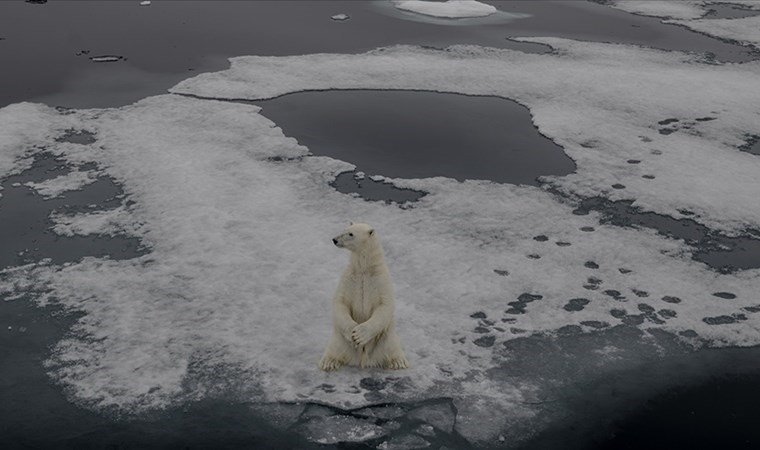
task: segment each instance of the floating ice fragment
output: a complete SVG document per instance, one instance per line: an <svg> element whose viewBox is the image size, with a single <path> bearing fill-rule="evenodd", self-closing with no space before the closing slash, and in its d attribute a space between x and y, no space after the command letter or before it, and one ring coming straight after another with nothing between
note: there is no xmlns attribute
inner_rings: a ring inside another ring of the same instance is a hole
<svg viewBox="0 0 760 450"><path fill-rule="evenodd" d="M151 1L149 0L144 0L140 2L140 6L149 6L151 5Z"/></svg>
<svg viewBox="0 0 760 450"><path fill-rule="evenodd" d="M346 21L346 20L350 19L350 16L346 14L342 13L340 14L338 14L331 16L331 19L335 21Z"/></svg>
<svg viewBox="0 0 760 450"><path fill-rule="evenodd" d="M393 4L399 9L425 15L442 18L457 18L480 17L488 16L497 12L496 7L473 0L449 0L442 2L422 0L394 0Z"/></svg>
<svg viewBox="0 0 760 450"><path fill-rule="evenodd" d="M388 440L381 443L377 448L380 450L400 450L417 449L429 447L431 444L420 436L409 434L404 434L406 435L394 436Z"/></svg>
<svg viewBox="0 0 760 450"><path fill-rule="evenodd" d="M383 406L370 407L366 408L356 411L355 414L370 417L388 420L389 419L394 419L402 416L407 413L402 407L395 405L387 405Z"/></svg>
<svg viewBox="0 0 760 450"><path fill-rule="evenodd" d="M67 174L48 180L42 181L37 183L33 182L28 182L24 184L33 189L46 199L56 198L62 195L66 192L80 189L85 186L94 182L97 180L97 172L93 171L82 171L76 170Z"/></svg>
<svg viewBox="0 0 760 450"><path fill-rule="evenodd" d="M350 416L342 415L335 415L326 417L316 417L297 427L299 432L305 435L310 441L322 444L335 444L341 442L361 442L380 437L388 433L391 427L386 424L386 427L376 425L371 421Z"/></svg>
<svg viewBox="0 0 760 450"><path fill-rule="evenodd" d="M407 417L411 419L417 419L429 424L438 429L447 433L452 433L455 422L456 415L450 403L446 401L423 406L410 411Z"/></svg>
<svg viewBox="0 0 760 450"><path fill-rule="evenodd" d="M111 55L104 55L100 56L94 56L89 58L91 61L100 63L103 62L116 62L125 59L123 56Z"/></svg>

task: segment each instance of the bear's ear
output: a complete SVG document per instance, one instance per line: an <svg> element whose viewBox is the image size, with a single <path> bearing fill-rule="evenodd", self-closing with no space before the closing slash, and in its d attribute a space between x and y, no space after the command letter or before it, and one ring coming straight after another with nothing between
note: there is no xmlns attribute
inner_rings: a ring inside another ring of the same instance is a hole
<svg viewBox="0 0 760 450"><path fill-rule="evenodd" d="M369 236L372 236L373 235L375 230L374 229L370 229L369 232Z"/></svg>
<svg viewBox="0 0 760 450"><path fill-rule="evenodd" d="M349 222L349 226L355 225L354 224L354 222L350 221Z"/></svg>

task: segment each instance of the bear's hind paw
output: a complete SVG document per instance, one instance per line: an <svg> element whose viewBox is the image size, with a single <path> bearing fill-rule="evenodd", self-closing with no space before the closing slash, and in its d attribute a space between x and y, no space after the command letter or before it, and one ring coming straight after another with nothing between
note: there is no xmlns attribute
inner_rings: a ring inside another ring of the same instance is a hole
<svg viewBox="0 0 760 450"><path fill-rule="evenodd" d="M326 371L333 371L338 369L344 364L335 358L323 357L319 364L319 369Z"/></svg>
<svg viewBox="0 0 760 450"><path fill-rule="evenodd" d="M390 360L385 364L384 368L394 370L404 369L408 368L408 363L405 357L401 357L399 358L395 358Z"/></svg>

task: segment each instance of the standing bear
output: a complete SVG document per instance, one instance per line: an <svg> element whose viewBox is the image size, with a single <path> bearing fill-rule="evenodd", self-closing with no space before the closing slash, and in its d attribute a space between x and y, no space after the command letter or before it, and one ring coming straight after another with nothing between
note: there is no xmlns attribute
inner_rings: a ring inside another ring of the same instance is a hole
<svg viewBox="0 0 760 450"><path fill-rule="evenodd" d="M351 253L349 265L343 273L333 303L333 334L318 366L323 370L328 371L336 370L345 364L363 367L380 367L388 369L400 369L407 368L408 364L395 329L393 288L389 272L384 260L383 251L375 230L367 224L353 223L342 233L332 240L337 247L348 249Z"/></svg>

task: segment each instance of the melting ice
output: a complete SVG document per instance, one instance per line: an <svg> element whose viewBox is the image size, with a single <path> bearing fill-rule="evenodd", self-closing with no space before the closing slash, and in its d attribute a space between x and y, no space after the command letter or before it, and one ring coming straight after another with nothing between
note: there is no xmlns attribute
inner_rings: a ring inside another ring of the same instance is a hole
<svg viewBox="0 0 760 450"><path fill-rule="evenodd" d="M738 150L747 134L759 135L760 67L757 62L720 66L703 64L700 56L607 44L583 43L559 39L534 39L556 50L542 55L465 46L437 50L403 46L375 50L364 54L234 58L228 71L197 76L174 87L173 94L152 97L118 109L58 111L38 104L19 104L0 109L0 174L14 173L30 165L30 155L42 147L76 167L93 162L123 185L133 205L106 213L53 217L56 232L63 234L126 232L140 237L152 253L123 262L91 257L62 267L45 262L3 270L0 291L10 293L22 286L34 286L38 304L54 303L83 314L69 334L55 346L45 367L73 400L94 409L137 414L234 390L243 402L314 402L344 408L364 408L379 403L450 399L456 407L455 431L471 441L493 445L532 427L545 386L530 374L547 369L543 362L521 359L513 346L535 333L561 340L568 329L585 336L623 324L639 335L665 332L690 345L718 347L760 345L758 269L722 275L689 258L686 243L649 232L598 224L598 215L574 216L574 205L541 188L439 178L394 181L394 185L428 192L409 208L361 200L330 187L337 174L355 169L348 162L313 156L251 105L222 101L226 98L264 99L297 91L319 89L418 89L512 98L529 107L539 130L560 144L579 167L575 174L546 180L568 198L604 194L611 199L631 199L641 208L676 217L684 207L694 212L693 220L730 233L760 227L756 199L760 189L758 157ZM330 333L330 299L346 257L329 240L349 219L372 223L381 235L396 288L398 330L413 367L400 373L346 369L334 374L321 373L315 365ZM324 423L346 422L347 426L313 438L320 443L383 436L388 430L360 419L321 419ZM619 361L629 344L624 339L600 348L604 357ZM75 188L85 179L81 174L46 185L53 193ZM76 144L60 139L72 128L97 136L92 143ZM681 123L671 134L660 134L658 122L675 116ZM504 367L521 367L522 376L500 376ZM436 412L426 408L425 419L434 427Z"/></svg>

